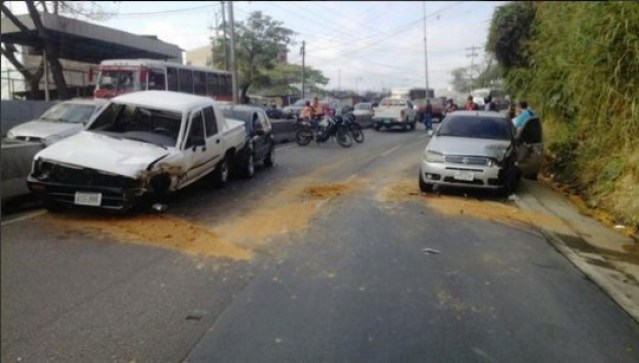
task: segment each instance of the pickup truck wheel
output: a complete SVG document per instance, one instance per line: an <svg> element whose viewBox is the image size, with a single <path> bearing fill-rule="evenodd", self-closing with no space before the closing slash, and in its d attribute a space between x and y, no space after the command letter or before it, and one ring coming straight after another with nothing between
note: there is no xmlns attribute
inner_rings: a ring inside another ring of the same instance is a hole
<svg viewBox="0 0 639 363"><path fill-rule="evenodd" d="M223 161L222 159L216 168L214 177L215 185L220 188L226 186L229 177L229 173L228 156L225 155Z"/></svg>
<svg viewBox="0 0 639 363"><path fill-rule="evenodd" d="M380 125L376 123L375 123L373 127L375 131L380 131Z"/></svg>
<svg viewBox="0 0 639 363"><path fill-rule="evenodd" d="M269 152L267 155L264 160L264 165L267 167L273 167L275 163L275 147L273 146L272 145Z"/></svg>
<svg viewBox="0 0 639 363"><path fill-rule="evenodd" d="M410 130L415 130L416 124L414 120L410 125Z"/></svg>
<svg viewBox="0 0 639 363"><path fill-rule="evenodd" d="M248 155L242 169L242 176L246 178L251 178L254 176L255 172L255 159L253 153L249 154L251 155Z"/></svg>

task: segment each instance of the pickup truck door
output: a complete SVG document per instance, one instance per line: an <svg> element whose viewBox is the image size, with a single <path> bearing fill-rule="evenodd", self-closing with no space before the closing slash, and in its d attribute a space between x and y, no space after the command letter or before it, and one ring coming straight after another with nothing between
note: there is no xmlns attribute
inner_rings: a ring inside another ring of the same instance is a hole
<svg viewBox="0 0 639 363"><path fill-rule="evenodd" d="M516 140L517 144L517 164L524 176L536 176L541 167L543 152L542 127L539 117L530 117L517 132Z"/></svg>
<svg viewBox="0 0 639 363"><path fill-rule="evenodd" d="M198 179L206 173L211 168L211 164L215 165L215 159L216 155L210 145L209 139L207 140L203 111L199 109L192 113L190 117L189 128L185 145L184 151L186 174L186 182L190 183Z"/></svg>
<svg viewBox="0 0 639 363"><path fill-rule="evenodd" d="M226 144L224 140L222 140L223 135L223 131L220 118L221 112L216 112L212 106L208 106L203 109L204 123L205 121L206 137L207 149L210 150L210 162L206 167L205 173L208 173L214 170L217 165L222 159L226 151Z"/></svg>

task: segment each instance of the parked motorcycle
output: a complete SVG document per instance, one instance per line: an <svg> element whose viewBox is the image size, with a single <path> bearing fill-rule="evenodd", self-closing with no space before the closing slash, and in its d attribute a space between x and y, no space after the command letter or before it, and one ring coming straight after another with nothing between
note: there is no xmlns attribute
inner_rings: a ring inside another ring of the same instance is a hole
<svg viewBox="0 0 639 363"><path fill-rule="evenodd" d="M349 130L352 137L356 142L360 143L364 143L364 134L360 124L357 121L355 116L353 112L349 112L341 116L335 116L342 118L345 125Z"/></svg>
<svg viewBox="0 0 639 363"><path fill-rule="evenodd" d="M318 143L327 142L331 137L335 137L341 146L347 148L352 145L352 140L350 130L344 123L343 118L336 118L327 116L320 120L315 119L311 122L304 120L299 123L299 128L296 134L296 142L301 146L307 146L313 139Z"/></svg>

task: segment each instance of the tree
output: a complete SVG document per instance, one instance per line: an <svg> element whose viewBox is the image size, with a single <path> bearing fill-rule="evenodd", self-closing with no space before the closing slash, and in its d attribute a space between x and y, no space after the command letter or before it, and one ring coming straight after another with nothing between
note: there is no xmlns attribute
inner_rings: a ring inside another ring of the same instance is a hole
<svg viewBox="0 0 639 363"><path fill-rule="evenodd" d="M486 48L487 51L495 55L496 59L504 68L507 73L512 68L529 66L529 56L528 43L532 36L533 32L533 23L535 18L536 8L534 2L527 1L517 2L510 2L497 8L494 13L491 22Z"/></svg>
<svg viewBox="0 0 639 363"><path fill-rule="evenodd" d="M455 91L461 93L467 93L471 90L470 80L468 75L469 73L468 71L469 67L460 67L453 70L451 74L453 78L451 83Z"/></svg>
<svg viewBox="0 0 639 363"><path fill-rule="evenodd" d="M45 13L68 13L74 16L80 15L94 19L103 19L111 14L106 14L96 2L90 1L50 1L52 2L27 0L25 3L36 31L29 30L12 12L5 4L4 1L0 4L1 12L23 32L31 37L37 51L45 50L47 60L58 94L58 99L67 99L70 95L68 94L62 66L59 59L59 45L53 41L48 30L43 25L39 10ZM44 73L44 59L35 70L29 69L14 56L17 51L15 44L9 43L3 43L0 49L1 54L21 73L29 85L30 93L29 98L37 98L39 93L39 83Z"/></svg>
<svg viewBox="0 0 639 363"><path fill-rule="evenodd" d="M302 66L295 64L276 64L273 69L263 72L267 80L261 87L257 87L259 91L266 92L273 94L291 94L296 95L302 92L293 86L293 84L299 84L302 80ZM321 91L321 86L324 86L328 83L329 79L325 77L321 71L305 66L305 82L308 88L312 92L317 93Z"/></svg>
<svg viewBox="0 0 639 363"><path fill-rule="evenodd" d="M267 86L271 78L265 72L274 68L276 64L278 53L286 51L289 45L293 44L291 38L295 33L291 30L282 26L282 22L274 20L269 15L263 15L259 10L251 13L246 21L235 23L235 52L238 71L238 82L240 89L241 99L246 101L248 89L252 86L257 88ZM228 39L219 38L214 41L213 48L213 64L220 68L224 65L225 44L230 44ZM227 23L226 35L230 35L230 24ZM224 25L219 28L223 29Z"/></svg>

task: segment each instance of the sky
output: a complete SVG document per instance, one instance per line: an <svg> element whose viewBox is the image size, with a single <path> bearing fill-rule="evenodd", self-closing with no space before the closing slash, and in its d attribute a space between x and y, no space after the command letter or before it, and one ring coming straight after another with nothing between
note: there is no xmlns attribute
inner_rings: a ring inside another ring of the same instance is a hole
<svg viewBox="0 0 639 363"><path fill-rule="evenodd" d="M234 1L233 6L236 21L243 21L252 11L261 11L295 32L294 44L289 47L288 62L301 64L300 46L303 40L306 44L306 64L321 71L330 79L327 89L377 90L395 87L425 87L424 7L425 3L429 86L437 90L450 87L451 70L470 65L469 47L479 47L474 63L481 62L492 14L495 8L506 2L427 1L356 1L304 1L300 2ZM90 21L101 25L136 34L151 34L187 50L208 45L216 22L221 23L221 2L158 1L152 2L122 1L118 3L101 2L102 9L115 15L104 21ZM13 11L19 14L27 11L22 2L11 2Z"/></svg>

